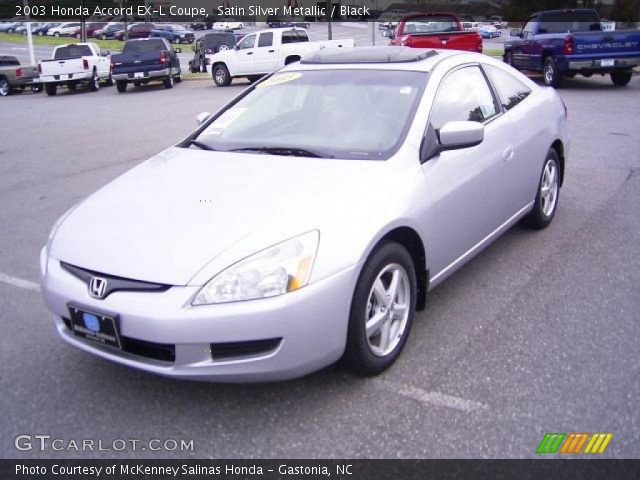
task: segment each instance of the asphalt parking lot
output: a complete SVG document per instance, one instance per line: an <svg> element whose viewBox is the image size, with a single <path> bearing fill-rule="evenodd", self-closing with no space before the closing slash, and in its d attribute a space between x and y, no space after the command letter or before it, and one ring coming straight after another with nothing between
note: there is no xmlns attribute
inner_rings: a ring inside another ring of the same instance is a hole
<svg viewBox="0 0 640 480"><path fill-rule="evenodd" d="M628 88L615 89L607 79L571 79L560 92L568 107L573 144L557 217L549 228L536 234L517 226L431 294L426 311L419 314L406 348L397 364L375 380L359 378L333 367L300 380L274 384L242 385L203 384L164 379L112 364L65 345L58 338L37 289L39 252L54 221L72 205L122 173L184 137L195 127L195 115L202 111L214 111L247 85L239 81L229 88L216 88L211 81L186 81L169 91L159 86L142 87L121 95L110 87L97 92L63 92L56 97L27 93L0 99L0 216L2 227L0 242L0 406L4 418L0 426L0 458L140 457L255 458L532 457L545 432L613 432L606 457L639 457L640 399L640 215L640 77L636 76ZM16 451L13 438L21 434L46 434L67 440L100 439L109 444L115 439L194 439L193 452L108 451L96 452Z"/></svg>

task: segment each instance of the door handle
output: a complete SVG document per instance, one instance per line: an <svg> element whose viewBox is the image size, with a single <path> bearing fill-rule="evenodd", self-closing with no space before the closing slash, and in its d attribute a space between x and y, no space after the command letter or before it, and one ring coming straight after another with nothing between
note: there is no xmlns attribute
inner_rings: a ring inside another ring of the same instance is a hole
<svg viewBox="0 0 640 480"><path fill-rule="evenodd" d="M502 155L504 161L509 161L513 158L515 153L512 145L509 145L504 151Z"/></svg>
<svg viewBox="0 0 640 480"><path fill-rule="evenodd" d="M247 52L247 55L253 55L253 52Z"/></svg>
<svg viewBox="0 0 640 480"><path fill-rule="evenodd" d="M273 53L276 51L274 50L269 50L268 53Z"/></svg>

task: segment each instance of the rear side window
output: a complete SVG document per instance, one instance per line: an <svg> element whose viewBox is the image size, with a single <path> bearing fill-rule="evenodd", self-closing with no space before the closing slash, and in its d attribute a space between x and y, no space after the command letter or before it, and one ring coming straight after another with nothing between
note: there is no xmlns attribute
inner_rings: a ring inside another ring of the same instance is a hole
<svg viewBox="0 0 640 480"><path fill-rule="evenodd" d="M17 58L16 57L8 56L0 56L0 66L19 66L20 64Z"/></svg>
<svg viewBox="0 0 640 480"><path fill-rule="evenodd" d="M297 31L293 30L288 30L290 31L284 31L282 34L282 42L283 44L292 43L297 43L301 41L298 36Z"/></svg>
<svg viewBox="0 0 640 480"><path fill-rule="evenodd" d="M431 123L435 129L440 129L447 123L451 121L472 121L483 123L498 114L498 109L492 93L480 68L476 66L471 66L456 70L445 78L438 91L432 112Z"/></svg>
<svg viewBox="0 0 640 480"><path fill-rule="evenodd" d="M55 53L54 59L67 59L85 56L91 56L92 52L89 46L85 45L69 45L58 48Z"/></svg>
<svg viewBox="0 0 640 480"><path fill-rule="evenodd" d="M561 11L557 12L546 13L540 17L539 34L552 33L563 33L583 31L598 31L602 30L601 24L598 15L593 11Z"/></svg>
<svg viewBox="0 0 640 480"><path fill-rule="evenodd" d="M160 39L150 39L152 40L135 41L127 42L123 49L123 53L135 53L155 51L168 50L164 42Z"/></svg>
<svg viewBox="0 0 640 480"><path fill-rule="evenodd" d="M258 47L269 47L273 45L273 35L272 31L267 33L261 33L259 37Z"/></svg>
<svg viewBox="0 0 640 480"><path fill-rule="evenodd" d="M531 90L523 83L512 75L496 67L488 65L483 65L487 72L498 92L502 106L507 110L514 108L531 94Z"/></svg>

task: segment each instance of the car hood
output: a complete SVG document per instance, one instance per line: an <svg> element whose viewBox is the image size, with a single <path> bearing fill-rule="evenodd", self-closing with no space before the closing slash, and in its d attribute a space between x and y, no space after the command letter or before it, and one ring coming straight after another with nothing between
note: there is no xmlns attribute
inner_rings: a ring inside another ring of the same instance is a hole
<svg viewBox="0 0 640 480"><path fill-rule="evenodd" d="M242 258L279 242L314 229L335 228L340 221L351 222L350 216L365 208L371 208L372 198L366 192L376 191L376 183L389 184L388 162L335 160L202 151L172 147L129 171L80 203L60 224L51 243L50 255L54 258L86 269L127 278L173 285L195 284L191 279L221 253L225 267Z"/></svg>

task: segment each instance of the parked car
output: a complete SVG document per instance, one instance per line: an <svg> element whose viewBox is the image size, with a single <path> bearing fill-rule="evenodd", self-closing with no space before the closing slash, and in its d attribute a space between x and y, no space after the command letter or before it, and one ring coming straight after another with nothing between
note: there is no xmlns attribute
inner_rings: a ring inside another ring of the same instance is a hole
<svg viewBox="0 0 640 480"><path fill-rule="evenodd" d="M499 30L494 26L485 24L486 25L481 25L478 31L480 35L483 39L499 38L501 35L501 31Z"/></svg>
<svg viewBox="0 0 640 480"><path fill-rule="evenodd" d="M101 81L111 84L110 56L108 51L101 50L99 46L94 43L75 43L58 46L54 49L51 60L42 60L38 65L40 80L44 86L46 93L51 96L56 95L58 87L65 85L70 90L75 90L78 85L87 85L91 91L98 91Z"/></svg>
<svg viewBox="0 0 640 480"><path fill-rule="evenodd" d="M218 21L213 24L213 29L219 29L227 31L232 30L239 30L243 28L243 23L232 18L225 18L224 20Z"/></svg>
<svg viewBox="0 0 640 480"><path fill-rule="evenodd" d="M205 72L207 64L207 55L212 55L221 51L229 50L235 48L236 40L234 33L230 32L212 32L199 37L192 48L194 52L194 57L189 64L191 73L201 72Z"/></svg>
<svg viewBox="0 0 640 480"><path fill-rule="evenodd" d="M460 21L462 22L462 26L465 31L479 31L481 25L477 22L467 21Z"/></svg>
<svg viewBox="0 0 640 480"><path fill-rule="evenodd" d="M27 35L28 34L27 29L29 22L24 22L16 27L14 31L14 33L18 34ZM44 24L41 23L31 22L30 21L31 26L32 34L34 29Z"/></svg>
<svg viewBox="0 0 640 480"><path fill-rule="evenodd" d="M175 24L170 24L168 25L160 25L155 29L151 30L150 37L166 38L168 40L173 43L187 43L192 44L195 40L194 32L185 28L184 26Z"/></svg>
<svg viewBox="0 0 640 480"><path fill-rule="evenodd" d="M137 23L129 26L127 31L127 35L129 39L133 39L146 38L150 37L151 33L156 27L153 23ZM114 34L113 38L117 40L124 41L125 39L125 29Z"/></svg>
<svg viewBox="0 0 640 480"><path fill-rule="evenodd" d="M227 382L279 380L302 376L339 361L360 374L377 375L396 362L410 334L415 311L424 309L426 295L520 220L533 229L544 229L555 218L568 155L566 110L556 90L541 87L499 60L476 53L442 51L432 54L408 48L364 47L340 50L319 50L240 94L215 114L202 113L200 127L183 141L139 165L77 204L56 222L40 255L40 275L44 300L59 336L67 343L104 359L167 377ZM212 197L214 202L199 206L199 199Z"/></svg>
<svg viewBox="0 0 640 480"><path fill-rule="evenodd" d="M297 28L283 29L264 30L249 34L239 41L233 50L220 51L212 55L206 55L208 60L207 69L217 86L228 86L234 78L245 77L253 81L286 65L300 60L303 55L316 50L327 48L352 48L355 44L353 39L346 39L310 42L306 30Z"/></svg>
<svg viewBox="0 0 640 480"><path fill-rule="evenodd" d="M489 18L489 22L498 29L508 28L508 23L503 16L492 16Z"/></svg>
<svg viewBox="0 0 640 480"><path fill-rule="evenodd" d="M106 22L91 22L86 24L86 38L94 38L95 36L96 31L104 29L109 24Z"/></svg>
<svg viewBox="0 0 640 480"><path fill-rule="evenodd" d="M512 30L510 39L505 42L504 61L520 70L542 71L545 84L556 88L561 87L565 78L572 78L579 74L588 77L597 74L602 75L609 74L615 86L626 86L631 80L634 67L640 65L640 30L602 31L601 21L596 11L591 9L576 9L574 10L557 10L540 12L529 17L521 30Z"/></svg>
<svg viewBox="0 0 640 480"><path fill-rule="evenodd" d="M189 24L189 28L193 30L209 30L213 28L213 24L217 21L218 17L208 15L204 17L197 18L193 23Z"/></svg>
<svg viewBox="0 0 640 480"><path fill-rule="evenodd" d="M390 46L406 46L414 48L431 48L461 50L483 53L483 43L480 34L475 31L465 31L458 17L452 13L414 13L405 16L401 19L395 31L389 30L382 33L391 39Z"/></svg>
<svg viewBox="0 0 640 480"><path fill-rule="evenodd" d="M125 44L121 54L113 54L112 59L112 76L116 84L119 93L124 93L129 83L138 86L154 81L161 81L166 88L172 88L175 82L182 82L180 62L177 54L182 52L180 48L174 48L165 38L151 38L147 39L128 40Z"/></svg>
<svg viewBox="0 0 640 480"><path fill-rule="evenodd" d="M124 30L126 24L117 22L118 23L110 23L101 29L96 30L93 35L95 39L96 38L103 39L101 40L113 39L115 35L119 32Z"/></svg>
<svg viewBox="0 0 640 480"><path fill-rule="evenodd" d="M270 15L266 17L266 22L269 27L273 28L292 27L309 28L310 24L309 22L305 21L304 17L282 17L275 15Z"/></svg>
<svg viewBox="0 0 640 480"><path fill-rule="evenodd" d="M32 34L40 36L43 36L47 34L48 30L57 27L62 24L60 23L62 22L48 22L50 23L45 23L38 26L32 29Z"/></svg>
<svg viewBox="0 0 640 480"><path fill-rule="evenodd" d="M38 92L42 91L42 86L39 81L39 74L36 66L28 65L21 65L18 59L14 56L6 56L4 55L0 57L0 96L6 96L11 94L17 90L20 91L30 88L33 92Z"/></svg>
<svg viewBox="0 0 640 480"><path fill-rule="evenodd" d="M19 21L6 21L8 22L4 22L0 23L0 33L14 33L15 29L24 23L25 22Z"/></svg>
<svg viewBox="0 0 640 480"><path fill-rule="evenodd" d="M59 37L70 36L74 35L81 26L81 22L67 22L51 29L47 33L47 35L52 36Z"/></svg>

